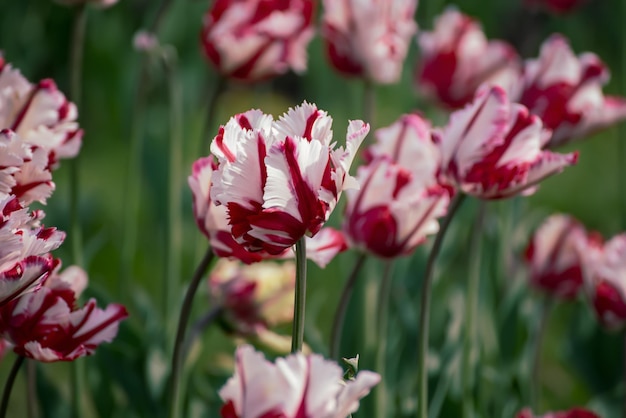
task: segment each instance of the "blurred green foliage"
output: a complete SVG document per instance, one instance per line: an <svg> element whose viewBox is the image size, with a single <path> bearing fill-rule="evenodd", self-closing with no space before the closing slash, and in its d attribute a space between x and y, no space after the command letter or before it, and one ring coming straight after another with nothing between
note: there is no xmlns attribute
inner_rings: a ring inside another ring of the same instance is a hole
<svg viewBox="0 0 626 418"><path fill-rule="evenodd" d="M114 343L100 347L96 355L85 360L87 372L87 417L165 417L164 391L172 345L175 314L164 318L162 283L166 245L168 99L166 75L160 63L133 50L132 35L152 22L159 2L144 0L123 0L108 10L89 9L80 118L85 134L80 159L80 210L91 295L97 295L101 305L114 300L127 304L131 315ZM475 394L480 417L510 417L529 401L529 341L539 316L541 298L527 289L519 257L531 231L548 213L568 212L608 237L625 229L624 165L626 160L623 129L613 128L568 148L581 150L580 164L547 181L532 198L489 204L482 253L479 346L475 354ZM218 78L202 57L199 42L202 15L209 5L201 0L174 0L159 33L160 43L174 46L178 57L178 78L183 90L185 175L178 180L184 185L192 162L200 156L201 137L214 135L217 124L225 122L230 115L255 107L277 115L303 100L314 102L334 116L334 133L340 142L348 120L362 117L362 84L357 80L344 80L328 67L319 37L309 47L309 71L300 77L291 74L259 86L230 85L217 103L215 127L205 128L208 100ZM542 411L587 404L608 418L618 417L624 394L624 344L621 337L601 331L583 300L557 306L550 320L542 361ZM540 42L553 31L566 34L576 52L593 51L605 60L614 75L605 93L626 94L626 63L623 0L593 0L577 13L565 16L542 15L534 27L525 27L521 18L521 0L459 0L459 9L479 19L489 37L526 41L526 56L536 56ZM434 288L430 364L431 416L453 417L460 416L460 369L464 298L466 283L469 234L477 204L470 200L454 223L445 243ZM68 92L68 55L73 11L47 0L2 1L0 5L0 47L6 59L32 81L49 77L55 79L62 90ZM396 263L389 326L386 382L392 417L412 416L414 410L418 297L427 246ZM214 417L220 404L216 392L230 374L234 341L216 328L209 330L187 360L185 400L187 417ZM310 267L306 340L315 351L326 353L330 325L341 287L356 259L352 253L340 255L325 271ZM347 358L361 354L360 369L372 369L376 342L371 333L377 287L383 269L381 261L368 259L355 302L350 307L342 352ZM418 55L414 42L400 84L378 88L377 127L389 124L402 113L418 109L438 124L445 124L446 114L415 94L411 73ZM37 365L41 417L68 417L69 368L67 364ZM185 218L181 277L172 277L177 304L207 243L194 226L189 189L185 186L180 202ZM136 225L138 240L130 278L120 268L126 199L125 190L130 176L141 176L140 209ZM143 141L142 166L130 173L127 168L135 112L134 107L142 60L147 62L147 105L140 130ZM67 161L55 174L57 189L46 208L48 224L69 231ZM441 12L448 1L422 0L417 14L420 28L431 29L433 16ZM18 380L8 416L25 416L24 380ZM194 304L197 316L209 309L204 285ZM56 255L70 263L71 234ZM356 416L373 417L372 395ZM4 381L12 361L10 353L2 362L0 381ZM332 222L338 226L341 213L337 209Z"/></svg>

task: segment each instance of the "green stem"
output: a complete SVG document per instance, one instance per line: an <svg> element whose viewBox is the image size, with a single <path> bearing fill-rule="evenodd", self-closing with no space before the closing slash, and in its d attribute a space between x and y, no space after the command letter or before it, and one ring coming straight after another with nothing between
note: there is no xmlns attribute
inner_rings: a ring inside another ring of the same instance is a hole
<svg viewBox="0 0 626 418"><path fill-rule="evenodd" d="M330 358L333 359L338 360L339 352L340 348L342 331L346 312L354 291L354 287L360 271L367 257L365 254L360 254L352 271L346 282L340 298L334 318L332 328L330 342Z"/></svg>
<svg viewBox="0 0 626 418"><path fill-rule="evenodd" d="M418 418L428 418L428 395L426 359L428 351L429 323L430 311L430 296L435 264L436 260L441 248L445 234L450 224L453 217L465 198L465 194L457 194L450 204L446 217L441 221L440 228L435 238L432 248L428 257L423 279L420 307L418 347L418 401L417 414Z"/></svg>
<svg viewBox="0 0 626 418"><path fill-rule="evenodd" d="M389 303L392 285L391 287L393 276L392 272L393 268L393 260L386 260L379 293L378 305L377 332L378 344L376 354L376 372L381 375L381 380L375 390L376 414L376 418L388 418L386 375L387 343Z"/></svg>
<svg viewBox="0 0 626 418"><path fill-rule="evenodd" d="M187 291L181 308L171 364L170 389L170 405L169 418L178 418L180 415L179 407L180 399L180 377L182 366L182 355L186 329L192 309L193 299L200 283L203 277L214 257L214 254L209 246L209 248L204 257L198 266L192 278Z"/></svg>
<svg viewBox="0 0 626 418"><path fill-rule="evenodd" d="M464 336L462 358L463 418L470 418L474 417L473 381L472 352L477 349L475 345L476 339L476 320L479 295L481 271L480 272L481 260L482 227L484 220L486 209L486 202L481 200L479 206L475 222L472 233L469 251L469 261L470 261L465 308L465 319Z"/></svg>
<svg viewBox="0 0 626 418"><path fill-rule="evenodd" d="M25 359L26 358L22 356L18 356L15 361L12 367L5 383L4 389L0 406L0 418L6 418L6 415L11 392L17 375L20 368Z"/></svg>
<svg viewBox="0 0 626 418"><path fill-rule="evenodd" d="M82 83L82 73L85 36L87 21L87 9L85 3L76 7L74 15L73 28L70 50L70 99L80 109ZM83 247L82 226L79 207L80 171L80 159L77 157L69 162L70 178L69 190L70 202L70 228L72 239L72 257L74 264L84 266L83 253ZM83 411L82 393L85 369L82 362L76 361L71 364L71 417L78 418L84 416Z"/></svg>
<svg viewBox="0 0 626 418"><path fill-rule="evenodd" d="M541 401L541 357L544 339L548 324L548 320L554 304L554 298L549 296L542 302L541 315L535 332L532 350L532 363L530 389L531 400L530 404L534 412L539 412Z"/></svg>
<svg viewBox="0 0 626 418"><path fill-rule="evenodd" d="M209 97L207 113L204 132L201 142L200 156L208 155L210 143L214 136L213 133L213 126L216 113L218 99L226 89L226 78L220 75Z"/></svg>
<svg viewBox="0 0 626 418"><path fill-rule="evenodd" d="M37 396L36 379L37 381L36 370L37 364L35 360L27 360L26 365L26 371L27 391L26 395L27 401L27 418L37 418L38 414L37 405Z"/></svg>
<svg viewBox="0 0 626 418"><path fill-rule="evenodd" d="M164 318L170 318L170 307L174 306L176 296L178 292L178 288L172 288L173 283L180 284L180 276L182 237L183 226L180 202L182 198L182 182L184 178L182 174L182 149L183 145L182 124L182 97L181 89L176 77L177 72L176 63L176 51L168 47L167 52L163 54L163 60L167 75L170 100L170 121L168 198L167 235L166 239L167 249L165 258L166 268L162 287L163 291Z"/></svg>
<svg viewBox="0 0 626 418"><path fill-rule="evenodd" d="M306 279L307 271L306 246L305 239L303 236L296 244L296 282L294 304L294 314L292 334L292 342L291 353L301 352L302 348L304 336L305 313L306 291Z"/></svg>

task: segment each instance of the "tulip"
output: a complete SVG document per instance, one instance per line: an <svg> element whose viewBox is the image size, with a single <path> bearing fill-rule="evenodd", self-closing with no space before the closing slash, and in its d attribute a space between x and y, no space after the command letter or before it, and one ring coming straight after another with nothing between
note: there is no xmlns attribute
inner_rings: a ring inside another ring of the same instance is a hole
<svg viewBox="0 0 626 418"><path fill-rule="evenodd" d="M601 87L609 81L609 73L603 62L594 53L584 53L575 57L565 37L558 35L553 35L542 44L539 58L525 62L521 85L518 89L519 102L527 107L531 113L538 115L543 121L545 127L553 131L552 137L546 146L552 148L584 137L626 119L626 99L620 97L604 96Z"/></svg>
<svg viewBox="0 0 626 418"><path fill-rule="evenodd" d="M306 103L290 110L277 121L257 110L252 110L234 117L221 129L211 144L211 152L218 158L218 167L213 174L210 196L213 203L226 207L232 234L237 242L250 252L263 250L273 255L281 254L284 250L293 246L303 236L314 236L321 228L336 205L343 189L356 187L356 181L347 173L357 149L369 130L369 125L361 121L351 121L348 128L345 148L336 148L332 142L331 119L326 112L318 110L316 106Z"/></svg>
<svg viewBox="0 0 626 418"><path fill-rule="evenodd" d="M530 8L540 8L555 14L563 14L574 11L579 7L583 5L588 0L525 0L524 4Z"/></svg>
<svg viewBox="0 0 626 418"><path fill-rule="evenodd" d="M216 0L203 19L202 41L205 54L218 71L226 77L242 81L254 82L286 73L290 69L300 73L306 71L307 61L306 48L313 35L312 25L314 10L314 0Z"/></svg>
<svg viewBox="0 0 626 418"><path fill-rule="evenodd" d="M221 410L221 417L226 418L282 417L287 418L307 417L324 418L344 418L358 409L360 399L368 394L373 386L380 381L380 375L367 371L360 371L354 380L345 381L342 379L343 371L338 365L316 354L306 355L301 353L293 354L285 358L279 358L273 363L267 361L261 353L257 352L250 346L239 346L236 352L235 373L219 391L219 395L225 403Z"/></svg>
<svg viewBox="0 0 626 418"><path fill-rule="evenodd" d="M449 123L443 130L435 133L436 139L440 144L442 155L442 178L464 193L484 199L497 199L509 197L520 193L529 194L536 190L536 185L545 178L561 171L567 166L577 162L577 153L559 154L541 150L549 137L549 132L543 129L541 118L530 114L524 106L510 102L504 89L498 86L479 91L471 104L451 115Z"/></svg>
<svg viewBox="0 0 626 418"><path fill-rule="evenodd" d="M551 295L566 299L571 299L576 297L583 283L582 265L583 257L581 251L585 250L587 239L587 233L583 225L570 216L564 215L553 215L546 220L534 234L526 250L526 260L530 269L530 281L533 286Z"/></svg>
<svg viewBox="0 0 626 418"><path fill-rule="evenodd" d="M472 100L477 89L483 84L491 86L498 85L508 90L514 86L520 75L519 59L514 49L507 43L500 41L488 41L477 22L453 8L449 8L436 20L433 32L421 32L418 36L418 42L421 52L421 58L416 74L416 82L421 91L428 96L453 109L461 108Z"/></svg>
<svg viewBox="0 0 626 418"><path fill-rule="evenodd" d="M324 10L322 34L325 42L328 56L333 67L343 75L361 77L380 84L388 84L397 83L400 79L405 58L408 52L410 39L418 29L413 16L417 7L417 0L369 0L365 1L347 0L324 0Z"/></svg>
<svg viewBox="0 0 626 418"><path fill-rule="evenodd" d="M517 414L516 418L601 418L593 412L586 409L580 408L576 408L566 411L555 412L551 412L541 415L534 415L530 409L525 409L521 411Z"/></svg>

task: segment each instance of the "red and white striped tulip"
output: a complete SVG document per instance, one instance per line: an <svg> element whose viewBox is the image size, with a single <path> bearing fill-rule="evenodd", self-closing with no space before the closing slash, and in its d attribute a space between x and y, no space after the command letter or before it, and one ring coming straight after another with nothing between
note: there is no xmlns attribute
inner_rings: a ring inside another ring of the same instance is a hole
<svg viewBox="0 0 626 418"><path fill-rule="evenodd" d="M417 6L417 0L324 0L324 11L322 33L326 45L327 53L333 68L342 74L349 76L362 77L375 83L384 84L397 83L401 76L403 65L407 55L411 38L418 29L414 17Z"/></svg>
<svg viewBox="0 0 626 418"><path fill-rule="evenodd" d="M307 55L306 48L314 33L312 25L315 5L314 0L216 0L203 19L202 42L206 56L224 76L238 80L251 82L270 78L293 70L300 73L305 71L307 66Z"/></svg>
<svg viewBox="0 0 626 418"><path fill-rule="evenodd" d="M586 248L588 239L586 230L583 225L572 217L567 215L552 215L536 231L527 247L525 256L530 269L530 283L536 288L556 297L567 299L575 298L583 284L583 274L582 270L583 258L583 252Z"/></svg>
<svg viewBox="0 0 626 418"><path fill-rule="evenodd" d="M609 73L604 63L594 54L589 52L575 56L568 43L567 39L560 35L553 35L544 42L538 58L525 63L524 72L518 92L519 102L529 108L530 112L542 118L545 127L554 132L547 146L552 148L574 140L583 138L597 131L626 119L626 98L603 95L602 86L609 81Z"/></svg>
<svg viewBox="0 0 626 418"><path fill-rule="evenodd" d="M431 234L437 233L439 226L437 218L445 215L449 201L449 194L446 188L434 184L434 172L426 179L419 177L407 169L384 158L378 158L369 164L359 168L357 179L361 184L360 190L348 190L348 202L344 224L344 230L351 244L384 258L390 258L409 254Z"/></svg>
<svg viewBox="0 0 626 418"><path fill-rule="evenodd" d="M292 246L303 236L313 236L320 230L334 208L344 188L357 187L356 181L347 173L357 150L369 130L369 125L361 121L350 121L348 129L345 148L336 148L332 140L332 119L314 105L306 103L290 110L277 121L258 110L252 110L234 117L221 129L211 144L211 151L218 159L218 168L213 174L210 196L214 203L226 207L231 231L236 241L249 251L265 251L276 256Z"/></svg>
<svg viewBox="0 0 626 418"><path fill-rule="evenodd" d="M599 321L606 327L610 329L620 329L626 325L626 233L614 237L603 245L588 245L585 252L584 273L586 288L592 306Z"/></svg>
<svg viewBox="0 0 626 418"><path fill-rule="evenodd" d="M0 129L9 129L18 134L27 145L43 149L47 155L46 168L56 168L59 159L71 158L76 156L80 149L83 133L77 122L77 110L75 105L67 100L65 96L58 89L54 81L50 79L45 79L34 85L22 76L18 70L14 69L0 55Z"/></svg>
<svg viewBox="0 0 626 418"><path fill-rule="evenodd" d="M77 292L81 292L86 284L86 274L73 268L66 273L52 275L39 290L25 294L0 308L0 335L13 345L13 349L17 354L43 362L70 361L93 353L98 345L104 342L110 342L116 336L119 322L128 316L125 307L113 303L103 310L98 308L94 299L89 300L83 308L76 308Z"/></svg>
<svg viewBox="0 0 626 418"><path fill-rule="evenodd" d="M418 36L418 42L421 52L421 57L416 73L416 82L421 91L428 96L433 98L450 108L455 109L461 108L472 100L479 86L485 84L490 86L497 85L509 90L518 82L521 67L518 56L513 47L503 41L488 41L480 26L475 20L453 8L449 8L435 20L435 29L431 32L421 32Z"/></svg>
<svg viewBox="0 0 626 418"><path fill-rule="evenodd" d="M479 91L471 104L451 115L448 125L441 131L435 134L440 145L442 154L442 179L455 187L461 192L484 199L500 199L523 193L528 194L533 193L538 183L545 178L561 171L567 166L574 164L577 160L577 153L559 154L542 150L551 133L545 130L539 117L528 113L528 109L519 104L510 102L504 89L497 86Z"/></svg>
<svg viewBox="0 0 626 418"><path fill-rule="evenodd" d="M239 346L236 352L235 373L220 390L219 395L225 403L221 410L221 418L245 418L274 417L295 418L304 417L327 418L345 418L358 409L360 399L367 395L380 380L380 375L369 371L360 371L354 380L344 381L341 367L317 354L305 355L301 353L293 354L284 358L277 358L274 364L266 360L262 353L257 352L250 346Z"/></svg>

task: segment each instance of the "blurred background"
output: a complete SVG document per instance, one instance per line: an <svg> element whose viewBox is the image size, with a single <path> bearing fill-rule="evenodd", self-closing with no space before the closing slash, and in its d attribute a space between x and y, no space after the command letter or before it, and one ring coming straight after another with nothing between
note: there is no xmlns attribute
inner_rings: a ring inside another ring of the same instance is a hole
<svg viewBox="0 0 626 418"><path fill-rule="evenodd" d="M173 277L172 295L163 294L165 269L169 122L170 101L168 75L159 61L133 49L133 35L153 22L160 2L144 0L122 0L107 10L89 9L84 57L84 72L79 121L85 132L80 158L80 206L86 266L90 279L89 295L98 297L101 305L114 300L127 304L130 314L114 343L100 347L95 356L85 359L87 417L161 417L167 414L163 394L178 309L184 289L208 243L195 226L186 179L193 161L209 152L201 147L203 136L214 136L217 128L233 114L257 107L276 116L306 99L333 115L335 136L341 142L349 119L362 118L362 82L343 78L330 69L318 36L310 43L308 71L302 76L290 74L260 85L228 84L216 103L214 126L206 127L209 100L218 78L201 51L199 37L207 0L175 0L164 16L158 37L161 44L171 46L178 57L173 74L182 95L182 142L184 175L178 180L183 191L179 204L184 218L181 277ZM567 212L607 237L626 230L625 126L615 127L566 148L580 150L579 164L544 182L533 197L489 204L483 247L479 342L475 381L478 406L483 417L511 417L528 402L529 340L539 316L541 296L529 290L520 257L532 231L549 213ZM585 302L580 300L557 305L548 327L542 361L542 411L586 404L608 418L620 416L624 393L624 338L601 330ZM626 7L624 0L591 0L574 13L560 16L540 13L531 17L519 0L459 0L453 4L481 22L488 37L508 40L521 47L526 57L536 57L542 40L557 31L569 38L574 52L594 51L605 61L613 76L604 93L626 96ZM432 416L453 417L460 415L460 365L468 238L477 204L469 200L447 236L435 284L431 328L430 383ZM49 0L2 1L0 5L0 52L31 81L52 77L65 93L69 90L68 65L73 12ZM411 416L414 412L418 296L428 243L410 257L395 263L388 345L388 391L395 417ZM216 416L220 403L217 392L230 374L235 341L215 325L205 333L187 358L184 397L187 417ZM326 355L330 325L342 286L357 257L349 251L337 257L324 271L310 265L306 339L313 350ZM342 352L361 355L361 368L372 369L372 347L376 345L367 330L376 314L366 307L376 295L383 264L371 257L359 285L358 299L350 306ZM403 113L417 109L441 127L448 114L419 96L411 79L419 54L414 41L400 84L378 87L376 127L387 126ZM40 417L68 417L69 364L37 365L37 382ZM70 232L67 161L54 176L57 188L46 208L46 224ZM136 254L125 267L121 254L129 203L126 195L130 177L140 178L136 212L132 226L136 232ZM417 16L420 29L432 30L433 18L452 3L440 0L420 1ZM23 417L26 406L24 380L17 380L8 416ZM132 135L141 137L141 167L128 166ZM205 283L195 299L195 318L210 309ZM142 77L146 87L143 117L137 118L137 91ZM55 255L70 265L71 233ZM0 367L0 382L4 382L14 354L7 354ZM365 401L357 417L372 417L369 401ZM338 207L331 222L339 226L341 211Z"/></svg>

